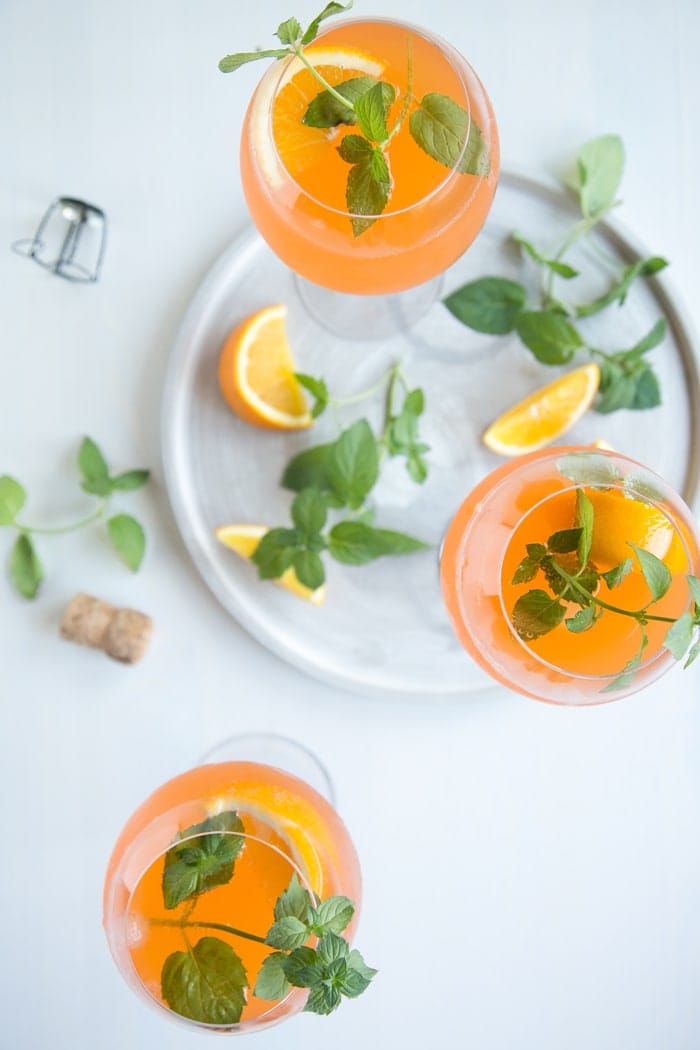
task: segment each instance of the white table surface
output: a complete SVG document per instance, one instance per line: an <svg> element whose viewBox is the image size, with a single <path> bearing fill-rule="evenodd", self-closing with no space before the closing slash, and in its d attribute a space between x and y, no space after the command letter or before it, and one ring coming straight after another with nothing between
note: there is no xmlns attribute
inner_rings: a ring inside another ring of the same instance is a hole
<svg viewBox="0 0 700 1050"><path fill-rule="evenodd" d="M151 465L154 482L127 502L147 525L150 548L139 576L122 572L94 531L42 544L47 576L39 601L26 603L1 580L0 734L3 830L0 987L3 1001L1 1050L144 1050L201 1047L212 1037L168 1024L127 990L108 956L100 925L101 882L108 853L123 820L158 783L189 766L209 745L234 732L271 729L300 738L332 768L342 812L359 847L366 897L357 945L382 972L369 992L328 1019L304 1016L255 1037L259 1047L471 1047L480 1050L691 1050L700 1032L700 839L698 835L700 664L627 701L587 710L556 709L500 690L472 699L368 699L315 682L266 651L222 611L189 562L167 504L159 458L159 399L168 353L184 308L214 259L247 221L237 168L237 145L245 102L260 71L252 67L224 79L215 67L222 53L266 42L282 17L315 15L315 3L165 0L6 0L0 7L2 163L0 167L0 296L4 331L0 367L0 467L27 484L32 519L81 512L72 460L81 434L92 434L120 467ZM549 178L585 139L610 130L623 134L628 156L620 217L642 242L672 260L672 282L699 323L700 215L697 193L700 7L694 0L492 0L482 8L450 0L382 0L355 12L396 15L431 26L465 51L489 87L501 128L504 166ZM31 233L49 200L61 192L97 202L109 215L110 236L102 280L92 288L62 282L8 251L10 242ZM144 663L129 669L58 639L57 622L64 603L79 589L152 613L157 627Z"/></svg>

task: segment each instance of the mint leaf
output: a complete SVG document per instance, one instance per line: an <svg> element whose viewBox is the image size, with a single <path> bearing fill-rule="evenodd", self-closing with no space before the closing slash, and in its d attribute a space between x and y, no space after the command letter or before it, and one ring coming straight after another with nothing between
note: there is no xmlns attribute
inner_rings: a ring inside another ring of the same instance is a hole
<svg viewBox="0 0 700 1050"><path fill-rule="evenodd" d="M540 589L530 590L518 598L513 608L511 617L514 628L520 637L526 641L531 641L551 631L561 623L566 613L566 607L557 599Z"/></svg>
<svg viewBox="0 0 700 1050"><path fill-rule="evenodd" d="M339 960L346 961L349 954L349 946L346 940L331 930L326 930L321 936L316 949L318 961L326 968L326 976L331 971L337 973L339 968L334 966Z"/></svg>
<svg viewBox="0 0 700 1050"><path fill-rule="evenodd" d="M633 563L632 559L627 558L611 569L601 574L602 579L604 579L609 589L612 589L620 584L633 568Z"/></svg>
<svg viewBox="0 0 700 1050"><path fill-rule="evenodd" d="M643 338L629 350L625 351L618 355L626 359L637 359L650 350L653 349L661 343L665 337L667 326L665 318L660 318Z"/></svg>
<svg viewBox="0 0 700 1050"><path fill-rule="evenodd" d="M315 488L306 488L297 494L291 506L291 516L294 524L301 534L304 541L317 536L325 526L327 515L327 506L322 494Z"/></svg>
<svg viewBox="0 0 700 1050"><path fill-rule="evenodd" d="M627 688L634 680L637 669L641 663L643 653L648 643L648 639L645 633L642 633L641 641L639 650L631 660L626 663L621 674L608 683L600 692L603 693L616 691Z"/></svg>
<svg viewBox="0 0 700 1050"><path fill-rule="evenodd" d="M576 494L575 524L580 530L580 535L577 547L577 555L581 566L586 566L589 560L592 544L594 511L591 501L582 489L578 488Z"/></svg>
<svg viewBox="0 0 700 1050"><path fill-rule="evenodd" d="M108 533L112 544L128 567L135 572L139 569L145 550L145 536L143 528L134 517L124 514L118 514L108 519L107 524Z"/></svg>
<svg viewBox="0 0 700 1050"><path fill-rule="evenodd" d="M364 564L381 556L404 554L427 549L427 545L411 536L391 530L378 529L359 521L344 521L333 526L328 537L328 551L334 559L344 564L357 565Z"/></svg>
<svg viewBox="0 0 700 1050"><path fill-rule="evenodd" d="M331 487L336 496L352 509L359 509L377 480L379 467L379 455L378 444L367 421L362 418L344 431L330 449L325 466L326 473Z"/></svg>
<svg viewBox="0 0 700 1050"><path fill-rule="evenodd" d="M82 486L83 490L91 494L103 497L108 496L112 490L112 484L110 480L108 466L97 444L90 437L85 437L81 443L78 454L78 465L83 477Z"/></svg>
<svg viewBox="0 0 700 1050"><path fill-rule="evenodd" d="M280 577L292 564L295 552L299 547L301 537L296 529L274 528L267 531L262 537L251 557L251 561L257 566L259 577L263 579L275 579Z"/></svg>
<svg viewBox="0 0 700 1050"><path fill-rule="evenodd" d="M292 915L306 924L311 904L309 894L299 881L296 873L294 873L287 888L278 898L274 906L274 919L278 920Z"/></svg>
<svg viewBox="0 0 700 1050"><path fill-rule="evenodd" d="M549 551L555 553L568 553L576 550L583 534L582 528L573 528L571 529L559 530L549 537L547 544Z"/></svg>
<svg viewBox="0 0 700 1050"><path fill-rule="evenodd" d="M309 550L299 550L294 553L292 565L299 582L314 591L323 584L325 579L325 571L321 557L317 552Z"/></svg>
<svg viewBox="0 0 700 1050"><path fill-rule="evenodd" d="M579 485L604 488L609 487L622 480L613 460L607 456L594 452L585 452L581 453L571 453L557 459L556 467L560 474Z"/></svg>
<svg viewBox="0 0 700 1050"><path fill-rule="evenodd" d="M595 621L596 617L596 611L594 605L592 605L582 608L575 614L571 617L564 620L565 625L568 630L573 633L580 633L591 627Z"/></svg>
<svg viewBox="0 0 700 1050"><path fill-rule="evenodd" d="M365 989L369 983L378 971L366 965L362 956L358 950L354 949L350 951L347 959L348 969L353 971L367 982L364 984ZM344 990L345 995L349 996L360 993L352 993Z"/></svg>
<svg viewBox="0 0 700 1050"><path fill-rule="evenodd" d="M343 160L351 164L356 164L368 161L374 151L374 147L364 137L354 134L349 134L344 136L340 144L337 148L337 151Z"/></svg>
<svg viewBox="0 0 700 1050"><path fill-rule="evenodd" d="M614 302L618 302L621 307L624 303L631 286L638 276L651 276L668 266L668 261L661 257L655 256L645 260L640 260L634 264L624 267L607 292L588 303L577 306L575 311L577 317L585 317L593 315Z"/></svg>
<svg viewBox="0 0 700 1050"><path fill-rule="evenodd" d="M318 962L316 951L309 947L303 946L293 950L286 956L282 965L284 973L289 983L297 987L305 987L312 988L319 985L322 979L322 970Z"/></svg>
<svg viewBox="0 0 700 1050"><path fill-rule="evenodd" d="M0 527L13 524L17 515L24 505L26 500L26 493L22 485L16 480L8 475L2 475L0 479Z"/></svg>
<svg viewBox="0 0 700 1050"><path fill-rule="evenodd" d="M470 122L467 112L447 96L437 93L427 93L420 102L419 108L412 113L409 119L409 130L416 144L436 161L449 168L456 168L460 173L487 176L490 169L490 163L481 132L474 121ZM469 140L466 149L464 148L469 128Z"/></svg>
<svg viewBox="0 0 700 1050"><path fill-rule="evenodd" d="M384 85L377 81L371 88L358 96L354 105L356 118L360 129L367 139L377 143L382 143L388 136L387 119L387 105Z"/></svg>
<svg viewBox="0 0 700 1050"><path fill-rule="evenodd" d="M418 429L419 419L424 409L424 396L420 387L408 392L398 415L390 417L386 431L386 446L390 456L401 455L406 456L408 473L416 483L422 483L427 476L427 467L422 454L429 451L429 446L418 441Z"/></svg>
<svg viewBox="0 0 700 1050"><path fill-rule="evenodd" d="M604 135L588 142L580 149L577 155L578 181L578 192L582 212L585 217L598 218L615 203L615 198L623 172L625 159L622 141L618 135Z"/></svg>
<svg viewBox="0 0 700 1050"><path fill-rule="evenodd" d="M149 478L150 474L149 470L138 469L125 472L109 479L111 491L130 491L138 489L145 485Z"/></svg>
<svg viewBox="0 0 700 1050"><path fill-rule="evenodd" d="M632 547L637 557L646 583L651 593L653 601L657 601L667 593L672 581L672 577L669 569L659 558L628 540L628 545Z"/></svg>
<svg viewBox="0 0 700 1050"><path fill-rule="evenodd" d="M671 653L675 660L681 660L685 655L692 642L695 627L694 618L690 612L686 610L667 631L663 645Z"/></svg>
<svg viewBox="0 0 700 1050"><path fill-rule="evenodd" d="M275 33L279 40L284 44L293 46L302 34L302 29L301 25L297 19L292 17L281 23Z"/></svg>
<svg viewBox="0 0 700 1050"><path fill-rule="evenodd" d="M391 183L388 165L380 149L376 148L351 167L348 176L346 191L346 204L351 216L351 223L354 236L358 236L370 228L385 208L389 198Z"/></svg>
<svg viewBox="0 0 700 1050"><path fill-rule="evenodd" d="M443 303L450 312L465 325L479 332L489 334L507 334L513 330L526 301L526 291L523 286L513 281L496 277L485 277L463 285L444 299Z"/></svg>
<svg viewBox="0 0 700 1050"><path fill-rule="evenodd" d="M342 996L339 988L329 984L324 984L319 987L313 989L310 993L304 1008L304 1012L310 1012L322 1015L327 1015L333 1012L340 1004Z"/></svg>
<svg viewBox="0 0 700 1050"><path fill-rule="evenodd" d="M364 76L351 78L336 85L334 90L348 100L349 105L344 105L332 94L327 90L321 91L310 103L302 119L302 123L308 126L319 127L334 127L340 124L356 124L356 116L353 106L357 99L377 83L374 78ZM389 85L385 85L391 89L393 95L393 88Z"/></svg>
<svg viewBox="0 0 700 1050"><path fill-rule="evenodd" d="M257 997L268 1000L279 1000L285 997L290 990L291 986L284 973L284 962L286 955L281 952L274 952L265 959L258 973L253 994Z"/></svg>
<svg viewBox="0 0 700 1050"><path fill-rule="evenodd" d="M328 405L330 396L327 385L324 380L316 378L306 374L295 372L294 375L297 380L314 398L314 403L311 411L311 415L314 419L321 415Z"/></svg>
<svg viewBox="0 0 700 1050"><path fill-rule="evenodd" d="M546 547L541 544L527 544L526 547L528 554L518 565L511 581L513 585L529 582L535 577L547 552Z"/></svg>
<svg viewBox="0 0 700 1050"><path fill-rule="evenodd" d="M306 924L294 915L287 915L275 921L266 935L265 943L275 948L284 949L294 949L302 946L309 936L309 930Z"/></svg>
<svg viewBox="0 0 700 1050"><path fill-rule="evenodd" d="M700 579L692 575L687 575L686 579L687 579L689 589L695 603L700 609Z"/></svg>
<svg viewBox="0 0 700 1050"><path fill-rule="evenodd" d="M595 405L595 410L602 414L607 414L621 409L630 408L634 402L637 390L637 383L635 377L625 373L623 367L612 361L606 361L601 364L600 375L599 396Z"/></svg>
<svg viewBox="0 0 700 1050"><path fill-rule="evenodd" d="M226 73L234 71L243 65L260 59L269 58L273 58L278 59L286 57L289 53L288 48L278 49L258 50L251 52L235 53L226 56L219 61L218 66L220 71Z"/></svg>
<svg viewBox="0 0 700 1050"><path fill-rule="evenodd" d="M580 335L570 322L563 315L550 311L524 311L517 316L516 325L519 337L538 360L546 364L561 364L570 361L577 350L584 345Z"/></svg>
<svg viewBox="0 0 700 1050"><path fill-rule="evenodd" d="M559 260L548 258L538 251L533 244L516 231L514 231L511 238L536 262L560 276L566 279L570 279L578 276L578 271L568 264L564 263Z"/></svg>
<svg viewBox="0 0 700 1050"><path fill-rule="evenodd" d="M647 366L638 373L635 378L635 387L633 400L629 406L632 410L642 410L658 406L661 402L661 394L658 380L652 369Z"/></svg>
<svg viewBox="0 0 700 1050"><path fill-rule="evenodd" d="M355 911L355 907L352 901L343 896L333 896L319 903L318 908L312 909L310 917L310 925L314 933L320 936L327 933L340 934L350 923ZM320 955L321 950L320 944L318 950Z"/></svg>
<svg viewBox="0 0 700 1050"><path fill-rule="evenodd" d="M239 957L231 947L219 938L203 937L190 952L179 951L172 954L165 960L161 975L161 985L162 997L173 1011L192 1020L213 1025L230 1025L239 1021L245 1001L245 989L247 985L247 974Z"/></svg>
<svg viewBox="0 0 700 1050"><path fill-rule="evenodd" d="M17 537L10 558L10 577L17 591L25 598L32 599L36 597L43 575L42 567L30 538L27 534L23 533Z"/></svg>
<svg viewBox="0 0 700 1050"><path fill-rule="evenodd" d="M314 446L298 454L288 463L283 473L280 484L284 487L293 491L300 491L306 488L314 488L326 495L332 492L332 488L328 472L328 466L335 446L335 442ZM343 506L342 502L336 501L336 505ZM328 505L334 505L331 501L327 499Z"/></svg>
<svg viewBox="0 0 700 1050"><path fill-rule="evenodd" d="M700 654L700 636L699 636L689 650L687 658L683 666L685 670L695 661Z"/></svg>
<svg viewBox="0 0 700 1050"><path fill-rule="evenodd" d="M329 2L319 15L312 21L303 35L301 41L302 45L306 45L315 39L322 21L334 15L339 14L350 9L353 4L353 0L349 0L349 2L345 4L337 2Z"/></svg>
<svg viewBox="0 0 700 1050"><path fill-rule="evenodd" d="M243 847L244 841L239 832L243 832L243 824L235 811L226 811L188 828L180 834L179 839L186 840L171 847L165 855L162 882L162 889L165 908L171 910L186 900L194 898L214 887L227 884L233 876L235 861Z"/></svg>

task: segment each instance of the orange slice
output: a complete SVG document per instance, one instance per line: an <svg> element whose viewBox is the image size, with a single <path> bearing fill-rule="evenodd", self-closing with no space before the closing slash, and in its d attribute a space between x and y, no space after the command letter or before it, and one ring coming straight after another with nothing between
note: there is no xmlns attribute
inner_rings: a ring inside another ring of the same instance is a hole
<svg viewBox="0 0 700 1050"><path fill-rule="evenodd" d="M568 373L537 391L502 414L485 432L482 437L484 444L493 451L506 456L515 456L538 450L553 441L576 423L590 406L599 387L600 373L597 363L590 363Z"/></svg>
<svg viewBox="0 0 700 1050"><path fill-rule="evenodd" d="M245 559L250 559L262 537L268 530L267 526L256 524L230 524L216 528L215 535L219 541ZM279 578L272 581L291 593L318 606L322 604L326 596L326 585L324 584L314 590L310 589L299 581L293 568L289 567Z"/></svg>
<svg viewBox="0 0 700 1050"><path fill-rule="evenodd" d="M303 125L302 119L311 100L323 90L323 86L297 57L289 62L280 79L279 65L273 64L265 75L256 93L251 114L251 125L256 154L268 181L274 185L282 182L283 174L280 170L278 156L292 177L296 176L324 157L329 145L338 135L338 128L316 128ZM380 60L361 50L337 46L319 46L305 49L305 56L325 81L332 87L346 80L362 76L381 77L385 66ZM272 116L272 137L270 133L270 112Z"/></svg>
<svg viewBox="0 0 700 1050"><path fill-rule="evenodd" d="M264 427L276 429L296 429L309 427L312 423L302 388L294 376L294 363L287 339L285 323L286 307L280 304L266 307L250 316L231 332L224 343L219 360L218 377L222 393L229 406L245 421Z"/></svg>
<svg viewBox="0 0 700 1050"><path fill-rule="evenodd" d="M639 499L626 495L618 489L586 490L594 510L591 558L596 565L615 565L627 558L633 557L633 552L629 545L630 541L664 561L673 574L687 570L687 560L681 539L671 523L659 509Z"/></svg>

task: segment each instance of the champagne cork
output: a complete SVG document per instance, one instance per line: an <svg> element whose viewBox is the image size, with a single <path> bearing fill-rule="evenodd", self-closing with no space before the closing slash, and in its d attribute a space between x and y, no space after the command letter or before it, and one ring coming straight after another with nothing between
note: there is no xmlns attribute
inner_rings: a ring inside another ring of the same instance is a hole
<svg viewBox="0 0 700 1050"><path fill-rule="evenodd" d="M102 650L110 657L121 662L131 664L138 662L144 654L149 642L153 627L151 617L135 610L116 607L90 595L79 593L73 598L65 609L60 624L60 634L64 639Z"/></svg>

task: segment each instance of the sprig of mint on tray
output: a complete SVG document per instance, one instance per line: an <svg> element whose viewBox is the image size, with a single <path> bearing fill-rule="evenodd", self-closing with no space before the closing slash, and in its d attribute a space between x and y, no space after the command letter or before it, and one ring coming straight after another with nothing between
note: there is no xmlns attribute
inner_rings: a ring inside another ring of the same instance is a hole
<svg viewBox="0 0 700 1050"><path fill-rule="evenodd" d="M370 389L347 398L331 398L325 381L299 372L295 377L315 397L311 415L316 419L329 405L334 408L365 399L386 384L385 415L381 433L377 437L364 417L343 429L334 441L306 448L288 463L281 478L281 486L296 493L291 506L291 526L272 528L263 535L252 557L262 579L277 579L291 566L302 584L314 590L323 584L326 575L321 555L325 552L337 561L349 565L363 565L381 556L405 554L426 549L427 544L405 533L374 526L372 512L365 504L379 477L382 456L404 457L408 474L418 485L425 480L428 470L424 455L430 449L419 437L419 421L424 409L424 397L421 388L409 389L398 363ZM329 511L343 510L353 512L329 527ZM403 383L404 395L399 408L394 408L396 386Z"/></svg>
<svg viewBox="0 0 700 1050"><path fill-rule="evenodd" d="M392 181L387 152L390 143L408 116L410 134L420 148L439 163L462 174L489 175L490 163L480 129L464 109L447 96L432 91L419 100L412 95L413 71L410 43L407 58L407 88L400 111L392 125L389 114L397 96L396 86L369 76L353 77L332 87L309 62L303 49L317 37L321 21L352 8L351 0L345 4L330 2L305 30L296 18L289 18L279 25L275 34L284 47L231 54L220 60L219 70L230 72L249 62L262 58L284 59L294 54L316 77L323 89L310 103L302 120L305 125L321 128L352 126L357 130L343 137L337 149L341 158L350 165L346 190L346 200L354 236L365 232L385 209L390 198Z"/></svg>
<svg viewBox="0 0 700 1050"><path fill-rule="evenodd" d="M75 531L99 520L104 520L110 542L127 566L134 572L139 569L145 550L145 534L141 525L133 516L122 513L109 515L112 497L117 493L132 491L142 487L148 480L149 470L135 469L113 474L97 444L90 437L85 437L80 444L77 461L82 478L81 487L84 492L97 498L97 504L89 514L72 523L54 527L31 526L19 517L25 506L27 494L22 484L11 475L0 476L0 526L14 530L17 535L11 553L9 567L10 579L18 593L29 600L36 597L44 575L43 568L36 549L35 538L41 536L59 535Z"/></svg>
<svg viewBox="0 0 700 1050"><path fill-rule="evenodd" d="M700 653L700 580L691 574L686 576L692 604L690 609L677 618L658 615L649 610L669 591L672 581L670 570L658 557L630 541L629 545L649 590L649 600L638 609L627 609L614 604L608 596L634 568L633 558L627 558L603 573L590 559L595 511L593 505L582 488L577 487L575 518L571 528L556 531L542 543L529 543L511 581L513 585L527 583L541 576L543 586L529 590L517 598L511 613L511 621L516 632L526 643L535 640L563 624L570 633L578 634L593 628L604 615L619 615L635 619L639 627L639 648L634 656L601 692L616 691L631 684L648 643L645 627L652 621L668 623L669 627L663 645L677 661L685 659L684 667L688 667ZM579 606L573 613L572 606Z"/></svg>
<svg viewBox="0 0 700 1050"><path fill-rule="evenodd" d="M173 952L165 959L161 973L161 995L170 1008L182 1016L205 1024L230 1025L239 1022L249 991L249 979L242 960L231 945L218 936L206 935L193 944L188 932L195 929L214 930L275 948L262 962L252 994L264 1000L282 1000L294 987L310 989L305 1011L328 1015L338 1007L343 997L357 998L368 986L377 971L366 965L359 951L352 949L342 934L354 917L355 905L346 897L312 898L295 875L275 903L271 924L264 936L225 923L198 921L194 916L199 897L233 880L236 861L245 847L244 826L236 811L226 811L185 829L165 855L162 879L163 902L166 910L180 909L180 914L172 919L150 919L151 925L177 927L182 933L184 950Z"/></svg>
<svg viewBox="0 0 700 1050"><path fill-rule="evenodd" d="M566 300L555 285L556 280L564 281L573 291L579 272L564 259L572 247L589 233L619 202L617 195L624 168L624 147L618 135L605 135L588 142L578 151L575 174L568 183L577 195L582 217L569 229L563 231L551 246L538 247L520 233L514 232L511 237L527 258L540 269L541 279L539 294L533 301L522 283L496 276L487 276L468 283L449 294L443 301L448 310L465 325L481 333L503 335L515 332L523 344L544 365L561 365L583 355L598 362L601 372L599 394L595 407L598 412L609 413L619 409L643 409L657 406L662 399L658 379L646 355L664 340L666 329L665 319L661 319L630 348L607 350L591 345L577 324L613 305L621 308L636 279L652 277L667 266L667 260L657 255L619 267L614 262L608 289L588 302L577 301L574 290Z"/></svg>

